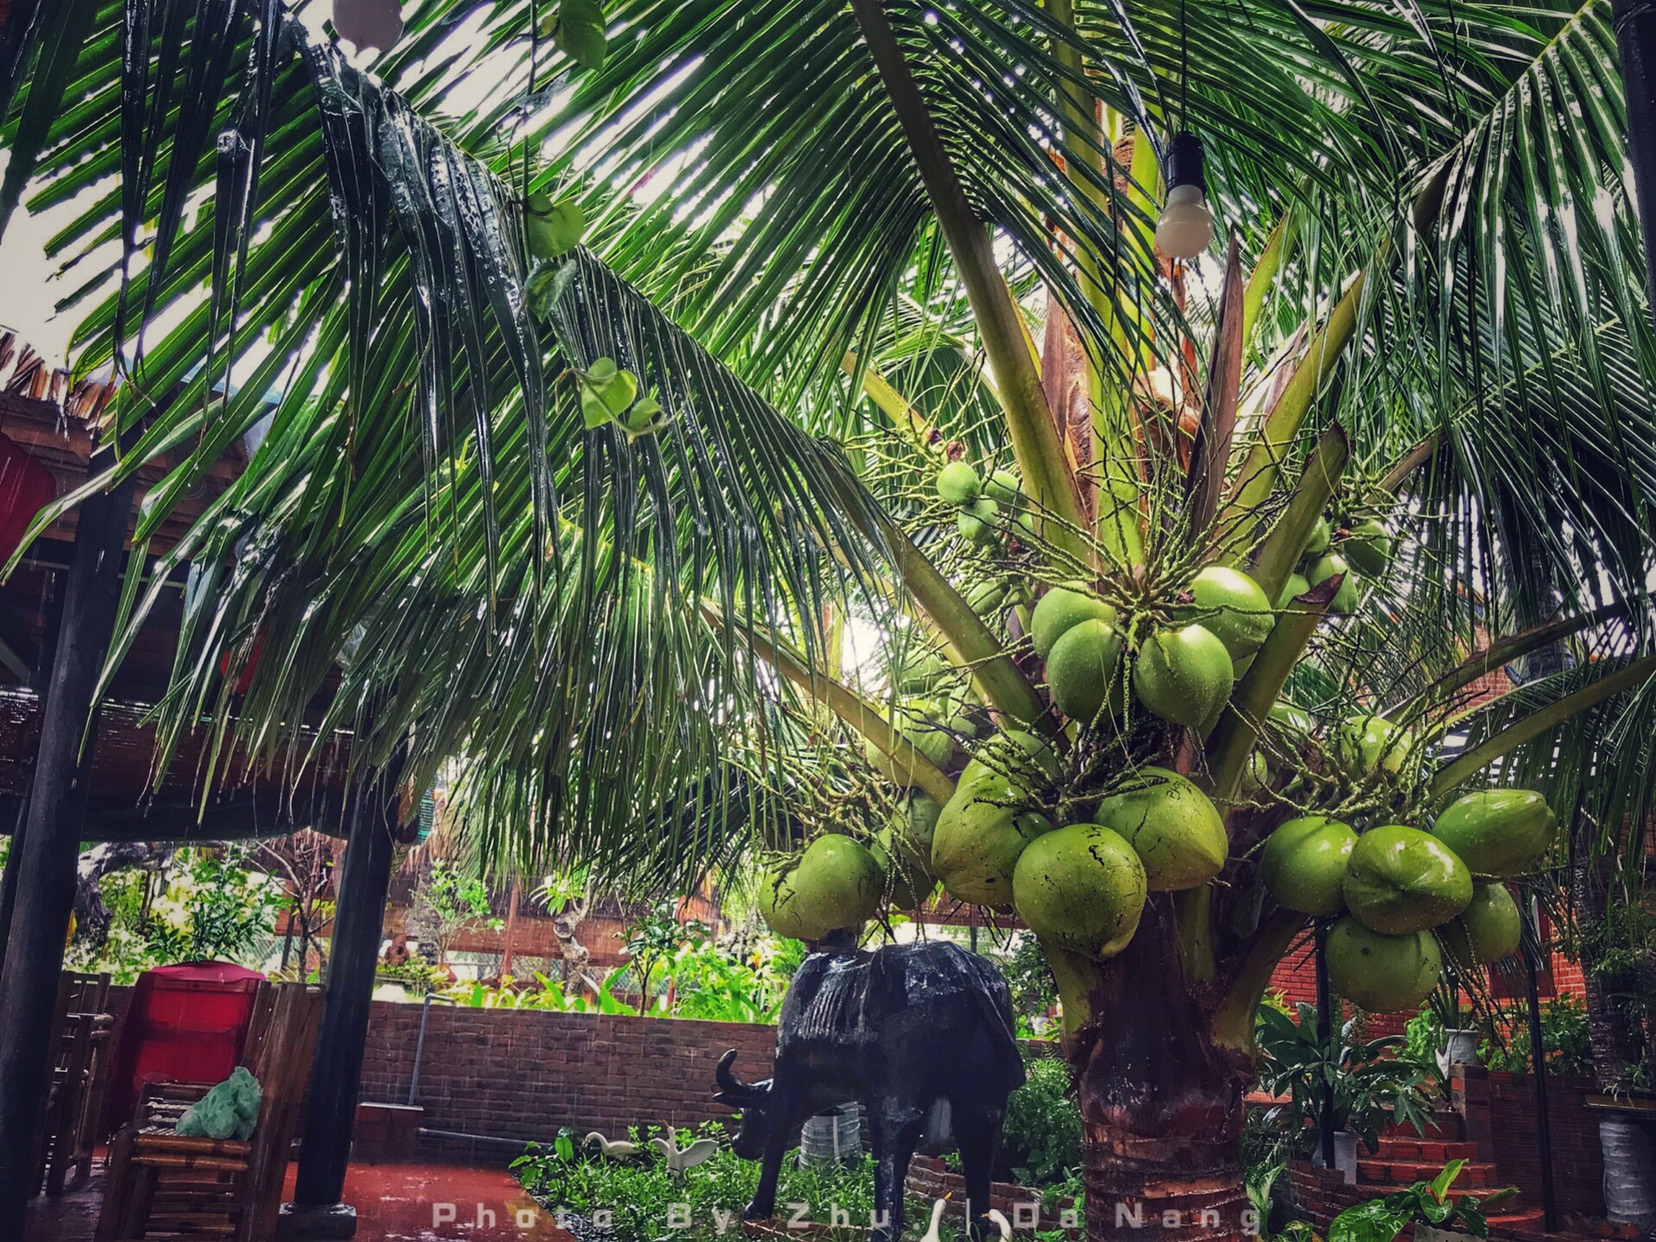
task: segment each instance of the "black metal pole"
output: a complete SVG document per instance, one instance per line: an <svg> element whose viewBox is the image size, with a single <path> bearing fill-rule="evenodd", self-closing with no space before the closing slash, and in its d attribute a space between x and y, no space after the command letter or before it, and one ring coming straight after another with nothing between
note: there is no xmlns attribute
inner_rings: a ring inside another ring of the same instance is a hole
<svg viewBox="0 0 1656 1242"><path fill-rule="evenodd" d="M1527 938L1522 947L1527 980L1528 1022L1532 1065L1535 1083L1536 1099L1535 1105L1539 1162L1542 1180L1542 1202L1545 1228L1549 1232L1557 1231L1558 1223L1552 1156L1543 1034L1540 1018L1536 960Z"/></svg>
<svg viewBox="0 0 1656 1242"><path fill-rule="evenodd" d="M51 1074L53 1012L75 893L80 834L89 794L92 710L98 677L113 635L135 479L130 477L109 491L95 495L81 505L65 588L61 628L46 689L41 734L21 847L8 860L8 870L16 867L16 894L0 983L0 1227L0 1237L23 1237L25 1208L34 1186L37 1154L34 1143ZM114 463L111 449L95 453L90 468L94 476Z"/></svg>
<svg viewBox="0 0 1656 1242"><path fill-rule="evenodd" d="M366 1042L372 994L399 816L397 781L383 773L378 779L363 782L353 800L352 823L336 893L336 909L326 979L326 1001L315 1054L291 1216L313 1227L326 1218L325 1236L349 1236L347 1229L354 1227L354 1211L342 1203Z"/></svg>
<svg viewBox="0 0 1656 1242"><path fill-rule="evenodd" d="M26 794L17 799L15 804L6 808L12 812L14 822L6 866L0 877L0 976L4 973L5 952L16 902L18 878L25 840L28 799Z"/></svg>
<svg viewBox="0 0 1656 1242"><path fill-rule="evenodd" d="M1317 1031L1319 1046L1326 1049L1332 1032L1332 996L1325 955L1326 928L1319 922L1314 933L1314 954L1317 1003ZM1319 1141L1325 1169L1335 1168L1335 1144L1334 1105L1332 1085L1325 1079L1321 1085L1318 1112Z"/></svg>
<svg viewBox="0 0 1656 1242"><path fill-rule="evenodd" d="M1613 0L1612 13L1618 41L1627 115L1629 159L1632 165L1647 264L1647 276L1652 320L1656 323L1656 0Z"/></svg>

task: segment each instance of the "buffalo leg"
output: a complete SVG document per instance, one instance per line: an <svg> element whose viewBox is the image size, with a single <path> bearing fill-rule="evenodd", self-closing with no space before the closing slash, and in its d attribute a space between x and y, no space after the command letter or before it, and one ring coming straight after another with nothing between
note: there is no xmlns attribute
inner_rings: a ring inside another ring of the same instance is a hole
<svg viewBox="0 0 1656 1242"><path fill-rule="evenodd" d="M870 1242L888 1242L901 1236L904 1216L906 1174L910 1160L923 1130L925 1116L905 1112L880 1117L874 1127L876 1141L874 1145L875 1169L875 1211L885 1215L884 1226L870 1234Z"/></svg>
<svg viewBox="0 0 1656 1242"><path fill-rule="evenodd" d="M991 1186L993 1165L998 1145L1002 1121L1002 1109L976 1107L965 1113L957 1112L956 1135L960 1151L969 1215L969 1236L975 1240L986 1236L987 1213L991 1206Z"/></svg>
<svg viewBox="0 0 1656 1242"><path fill-rule="evenodd" d="M776 1192L782 1163L794 1133L804 1118L804 1110L796 1101L774 1097L767 1107L769 1127L761 1160L761 1173L753 1198L744 1212L744 1220L768 1220L774 1216Z"/></svg>

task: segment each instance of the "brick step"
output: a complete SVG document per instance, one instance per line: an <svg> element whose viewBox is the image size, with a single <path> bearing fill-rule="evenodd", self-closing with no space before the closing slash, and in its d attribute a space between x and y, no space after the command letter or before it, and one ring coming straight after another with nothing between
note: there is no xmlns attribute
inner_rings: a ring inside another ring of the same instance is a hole
<svg viewBox="0 0 1656 1242"><path fill-rule="evenodd" d="M1384 1127L1381 1132L1381 1137L1434 1141L1459 1141L1464 1139L1464 1121L1457 1112L1442 1112L1434 1114L1425 1124L1424 1133L1417 1132L1411 1123L1393 1123Z"/></svg>
<svg viewBox="0 0 1656 1242"><path fill-rule="evenodd" d="M1359 1157L1357 1169L1359 1182L1395 1186L1406 1186L1418 1181L1430 1181L1442 1170L1443 1161L1425 1162L1409 1160L1365 1159ZM1497 1188L1498 1183L1494 1164L1471 1163L1464 1167L1453 1185L1456 1190Z"/></svg>
<svg viewBox="0 0 1656 1242"><path fill-rule="evenodd" d="M1399 1161L1425 1162L1435 1160L1441 1164L1453 1159L1462 1158L1475 1161L1477 1154L1477 1145L1471 1142L1433 1140L1387 1134L1379 1137L1379 1151L1375 1158L1386 1162Z"/></svg>

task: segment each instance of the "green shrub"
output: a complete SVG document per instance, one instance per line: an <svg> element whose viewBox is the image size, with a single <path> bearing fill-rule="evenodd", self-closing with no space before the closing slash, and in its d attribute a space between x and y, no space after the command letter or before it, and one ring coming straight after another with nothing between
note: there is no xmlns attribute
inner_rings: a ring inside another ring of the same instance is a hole
<svg viewBox="0 0 1656 1242"><path fill-rule="evenodd" d="M1015 1182L1032 1187L1046 1187L1065 1181L1081 1164L1081 1115L1072 1093L1069 1067L1061 1058L1037 1055L1027 1062L1027 1082L1009 1097L1003 1131L1002 1160Z"/></svg>
<svg viewBox="0 0 1656 1242"><path fill-rule="evenodd" d="M1593 1069L1589 1022L1585 1005L1576 997L1564 995L1541 1004L1540 1019L1546 1064L1549 1072L1569 1076L1590 1075ZM1522 1074L1531 1071L1528 1005L1520 1002L1503 1009L1502 1016L1509 1025L1504 1034L1490 1024L1479 1046L1480 1060L1490 1069Z"/></svg>

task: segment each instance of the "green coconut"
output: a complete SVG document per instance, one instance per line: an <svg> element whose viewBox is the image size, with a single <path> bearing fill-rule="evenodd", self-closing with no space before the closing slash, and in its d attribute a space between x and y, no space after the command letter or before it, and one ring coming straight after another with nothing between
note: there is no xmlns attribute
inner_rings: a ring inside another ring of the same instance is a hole
<svg viewBox="0 0 1656 1242"><path fill-rule="evenodd" d="M942 804L924 792L912 790L888 816L886 829L901 852L923 867L929 868L933 837Z"/></svg>
<svg viewBox="0 0 1656 1242"><path fill-rule="evenodd" d="M1352 915L1371 930L1395 936L1433 928L1459 915L1472 900L1472 872L1458 856L1430 834L1405 825L1384 825L1362 833L1350 854L1342 889L1345 902Z"/></svg>
<svg viewBox="0 0 1656 1242"><path fill-rule="evenodd" d="M1005 728L994 732L978 749L962 774L961 780L974 779L985 772L992 771L1007 775L1021 788L1032 789L1058 777L1062 770L1062 757L1050 740L1034 733L1014 728Z"/></svg>
<svg viewBox="0 0 1656 1242"><path fill-rule="evenodd" d="M1476 876L1505 879L1519 877L1535 869L1552 849L1557 835L1557 818L1540 793L1517 789L1494 789L1465 794L1438 815L1432 833L1462 858Z"/></svg>
<svg viewBox="0 0 1656 1242"><path fill-rule="evenodd" d="M1521 917L1518 907L1506 885L1493 883L1476 884L1472 900L1459 917L1440 929L1441 944L1454 965L1464 972L1487 966L1517 951L1521 937Z"/></svg>
<svg viewBox="0 0 1656 1242"><path fill-rule="evenodd" d="M1040 598L1032 612L1030 628L1032 641L1036 654L1045 661L1059 638L1083 621L1097 620L1113 626L1117 618L1116 608L1090 595L1055 586Z"/></svg>
<svg viewBox="0 0 1656 1242"><path fill-rule="evenodd" d="M1368 519L1354 525L1341 545L1341 552L1350 566L1360 574L1372 578L1382 575L1388 566L1392 552L1392 539L1385 526L1376 519Z"/></svg>
<svg viewBox="0 0 1656 1242"><path fill-rule="evenodd" d="M1318 814L1290 819L1277 828L1267 840L1261 859L1261 877L1272 898L1287 909L1312 916L1330 917L1344 910L1342 887L1350 857L1359 837L1348 825Z"/></svg>
<svg viewBox="0 0 1656 1242"><path fill-rule="evenodd" d="M932 689L949 675L952 667L947 659L938 652L927 648L921 648L912 652L897 672L896 681L898 692L907 695L920 694Z"/></svg>
<svg viewBox="0 0 1656 1242"><path fill-rule="evenodd" d="M779 934L805 940L818 940L839 927L859 928L876 912L885 879L876 857L861 844L843 835L824 835L813 840L794 864L762 877L759 892L759 910L768 925Z"/></svg>
<svg viewBox="0 0 1656 1242"><path fill-rule="evenodd" d="M995 537L1001 507L997 502L986 497L981 497L963 506L956 518L958 532L962 537L975 542L991 542Z"/></svg>
<svg viewBox="0 0 1656 1242"><path fill-rule="evenodd" d="M1002 907L1012 902L1012 879L1017 860L1028 843L1052 827L1045 818L1027 809L1028 795L1003 775L983 767L973 771L969 764L952 797L939 814L933 837L931 868L952 895L963 901Z"/></svg>
<svg viewBox="0 0 1656 1242"><path fill-rule="evenodd" d="M890 907L901 910L912 910L927 903L937 884L936 878L917 863L890 829L882 829L868 848L880 867L883 877L882 890Z"/></svg>
<svg viewBox="0 0 1656 1242"><path fill-rule="evenodd" d="M1307 593L1310 589L1310 583L1304 575L1294 572L1289 574L1288 578L1277 598L1276 606L1279 611L1288 609L1295 600Z"/></svg>
<svg viewBox="0 0 1656 1242"><path fill-rule="evenodd" d="M1132 684L1138 699L1154 714L1173 723L1191 726L1201 725L1216 715L1230 694L1234 678L1234 664L1223 642L1202 624L1191 624L1176 628L1155 630L1141 647L1134 662Z"/></svg>
<svg viewBox="0 0 1656 1242"><path fill-rule="evenodd" d="M1329 612L1337 614L1349 614L1355 612L1359 604L1359 595L1355 576L1350 571L1350 566L1342 556L1330 553L1320 557L1309 566L1306 576L1311 586L1317 586L1336 575L1342 575L1342 582L1329 606Z"/></svg>
<svg viewBox="0 0 1656 1242"><path fill-rule="evenodd" d="M1249 576L1229 567L1212 565L1202 569L1191 582L1189 589L1193 599L1191 606L1183 611L1187 618L1198 622L1220 639L1233 660L1241 660L1257 651L1271 632L1275 619L1273 608L1262 588Z"/></svg>
<svg viewBox="0 0 1656 1242"><path fill-rule="evenodd" d="M1241 774L1240 783L1243 792L1249 794L1256 793L1270 785L1274 777L1272 766L1267 756L1260 751L1256 750L1251 752Z"/></svg>
<svg viewBox="0 0 1656 1242"><path fill-rule="evenodd" d="M1371 715L1343 721L1334 729L1333 740L1336 759L1349 774L1360 780L1381 771L1388 776L1397 776L1403 771L1414 748L1414 738L1409 732L1381 717Z"/></svg>
<svg viewBox="0 0 1656 1242"><path fill-rule="evenodd" d="M1021 482L1018 476L1010 470L995 470L983 486L984 494L1004 506L1014 505L1020 499L1021 489Z"/></svg>
<svg viewBox="0 0 1656 1242"><path fill-rule="evenodd" d="M1401 935L1389 935L1373 931L1350 917L1340 918L1327 936L1325 954L1330 982L1338 993L1369 1012L1383 1013L1418 1009L1436 986L1442 971L1442 959L1437 943L1429 932L1422 931Z"/></svg>
<svg viewBox="0 0 1656 1242"><path fill-rule="evenodd" d="M941 767L948 763L955 749L955 738L943 725L940 707L932 700L918 699L903 704L897 713L896 731L900 738L906 740L935 765ZM870 765L887 778L901 784L911 783L890 757L871 740L864 739L864 751Z"/></svg>
<svg viewBox="0 0 1656 1242"><path fill-rule="evenodd" d="M956 461L943 466L936 477L935 485L939 496L948 503L963 505L977 499L982 490L982 481L976 469L966 462Z"/></svg>
<svg viewBox="0 0 1656 1242"><path fill-rule="evenodd" d="M1328 549L1331 542L1331 527L1325 518L1319 516L1314 523L1301 555L1312 558L1321 557Z"/></svg>
<svg viewBox="0 0 1656 1242"><path fill-rule="evenodd" d="M1122 641L1113 626L1104 620L1085 620L1068 629L1053 646L1045 666L1054 702L1065 715L1083 724L1090 723L1106 705L1117 706L1121 695Z"/></svg>
<svg viewBox="0 0 1656 1242"><path fill-rule="evenodd" d="M1143 862L1150 891L1176 891L1200 886L1219 874L1229 853L1223 821L1212 801L1192 782L1174 772L1156 767L1143 767L1097 805L1094 821L1115 831L1131 844Z"/></svg>
<svg viewBox="0 0 1656 1242"><path fill-rule="evenodd" d="M1108 958L1127 946L1136 931L1147 897L1146 871L1133 847L1114 831L1095 824L1080 824L1057 829L1036 839L1020 855L1014 873L1014 903L1020 918L1041 938L1075 952Z"/></svg>
<svg viewBox="0 0 1656 1242"><path fill-rule="evenodd" d="M1268 709L1268 716L1271 721L1284 730L1301 735L1309 735L1314 724L1309 714L1299 707L1284 700L1278 700Z"/></svg>

